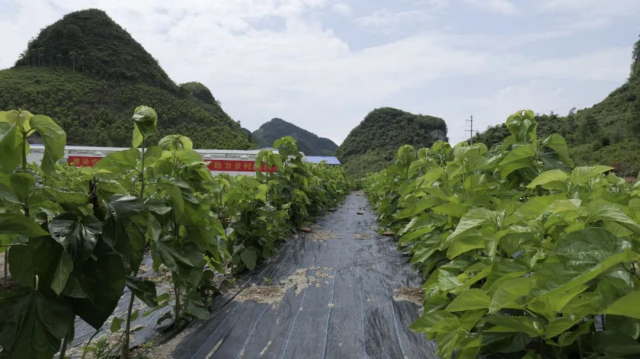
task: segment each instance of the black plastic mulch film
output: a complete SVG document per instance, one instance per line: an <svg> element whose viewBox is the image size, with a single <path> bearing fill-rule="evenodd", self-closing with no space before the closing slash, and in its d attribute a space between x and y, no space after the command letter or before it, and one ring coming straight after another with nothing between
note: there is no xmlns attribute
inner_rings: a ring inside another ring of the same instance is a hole
<svg viewBox="0 0 640 359"><path fill-rule="evenodd" d="M173 358L421 358L436 358L436 346L422 334L412 332L407 328L419 315L419 306L412 302L393 299L401 288L421 286L422 280L419 274L411 268L407 258L401 256L392 239L380 236L375 231L375 216L370 209L366 198L360 194L350 194L338 210L319 220L311 234L287 241L269 263L239 280L245 287L266 285L264 278L270 278L269 285L280 285L295 272L310 280L302 290L290 286L279 303L261 303L251 300L239 301L237 297L223 296L216 298L214 305L215 311L211 319L192 323L192 328L172 353ZM323 234L329 238L314 238Z"/></svg>

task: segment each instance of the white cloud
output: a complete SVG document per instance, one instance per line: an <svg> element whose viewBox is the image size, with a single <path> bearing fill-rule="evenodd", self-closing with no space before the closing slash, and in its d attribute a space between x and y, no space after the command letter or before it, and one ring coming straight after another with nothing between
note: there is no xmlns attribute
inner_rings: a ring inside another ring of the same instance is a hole
<svg viewBox="0 0 640 359"><path fill-rule="evenodd" d="M540 13L557 15L557 21L572 29L577 30L600 29L609 25L617 19L628 18L637 18L640 14L640 1L636 0L541 0L535 3Z"/></svg>
<svg viewBox="0 0 640 359"><path fill-rule="evenodd" d="M545 81L536 79L525 82L517 82L512 85L504 87L487 97L475 98L470 102L482 109L488 110L493 108L498 109L502 112L513 113L521 109L530 108L542 113L549 112L555 108L561 107L565 102L564 94L565 90L561 87L557 87ZM485 116L478 117L478 128L483 128L483 125L491 125L483 123L487 120Z"/></svg>
<svg viewBox="0 0 640 359"><path fill-rule="evenodd" d="M536 113L547 114L553 112L560 115L566 115L572 107L583 108L598 103L610 93L617 85L613 83L601 87L585 86L586 82L573 82L569 83L538 78L524 81L514 81L510 84L483 95L469 98L462 111L453 105L442 115L446 115L450 142L455 143L468 139L468 125L464 120L473 114L474 120L474 130L483 132L488 127L504 123L509 115L523 109L533 109Z"/></svg>
<svg viewBox="0 0 640 359"><path fill-rule="evenodd" d="M22 51L26 50L28 41L39 33L40 29L51 23L55 22L60 18L60 14L49 6L43 6L39 3L34 1L26 1L19 4L20 7L18 13L4 19L4 15L0 15L0 34L2 34L2 45L4 50L0 58L0 69L13 66L19 55ZM0 6L0 14L4 13Z"/></svg>
<svg viewBox="0 0 640 359"><path fill-rule="evenodd" d="M413 2L417 5L426 5L432 8L444 8L449 6L450 4L450 0L413 0Z"/></svg>
<svg viewBox="0 0 640 359"><path fill-rule="evenodd" d="M450 0L427 0L428 4L429 4L435 8L443 8L449 6L450 2Z"/></svg>
<svg viewBox="0 0 640 359"><path fill-rule="evenodd" d="M629 16L636 17L640 14L640 1L634 0L545 0L536 1L536 4L541 11L564 13L592 18L609 17L625 17Z"/></svg>
<svg viewBox="0 0 640 359"><path fill-rule="evenodd" d="M463 2L466 4L472 5L487 11L499 13L505 15L515 15L518 11L517 7L513 3L508 0L464 0Z"/></svg>
<svg viewBox="0 0 640 359"><path fill-rule="evenodd" d="M342 16L348 16L352 13L352 9L348 4L342 3L337 3L333 5L332 10L334 12Z"/></svg>
<svg viewBox="0 0 640 359"><path fill-rule="evenodd" d="M483 97L470 98L468 111L474 115L474 130L483 131L488 127L504 122L509 115L523 109L533 109L539 113L548 113L554 109L560 108L568 102L566 91L563 87L545 80L534 79L529 81L515 82ZM452 142L462 141L467 137L464 132L465 122L455 123L455 127L450 130Z"/></svg>
<svg viewBox="0 0 640 359"><path fill-rule="evenodd" d="M538 58L506 53L501 56L497 54L491 59L492 66L489 72L484 74L478 73L480 77L479 82L486 82L487 86L478 88L478 92L483 94L468 97L463 100L465 104L462 108L453 99L451 104L444 103L441 115L446 119L449 127L449 138L453 144L467 139L464 119L474 114L474 130L484 131L488 127L504 122L509 115L521 109L532 109L538 113L548 113L552 111L564 115L573 107L582 108L592 105L600 101L623 82L628 75L630 48L613 48L594 51L576 56L564 58ZM507 84L494 91L489 90L497 81Z"/></svg>
<svg viewBox="0 0 640 359"><path fill-rule="evenodd" d="M422 22L428 20L433 17L427 11L416 9L394 12L385 9L376 11L370 15L360 17L354 20L355 23L361 26L371 28L385 32L392 32L398 27L417 22Z"/></svg>
<svg viewBox="0 0 640 359"><path fill-rule="evenodd" d="M559 58L527 58L513 54L507 61L510 63L501 70L497 77L512 78L538 78L595 81L619 81L625 78L629 73L631 46L627 47L621 47L607 48L571 57Z"/></svg>

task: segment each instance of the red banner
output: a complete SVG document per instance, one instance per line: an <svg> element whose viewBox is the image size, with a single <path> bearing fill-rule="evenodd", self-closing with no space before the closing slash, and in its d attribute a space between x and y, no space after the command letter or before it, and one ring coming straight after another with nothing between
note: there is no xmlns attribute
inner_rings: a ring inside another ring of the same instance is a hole
<svg viewBox="0 0 640 359"><path fill-rule="evenodd" d="M207 166L210 171L227 172L255 172L255 161L229 160L204 160ZM95 166L97 162L104 157L86 156L68 156L68 164L78 167L91 167ZM269 168L263 164L260 170L262 172L275 172L276 166Z"/></svg>
<svg viewBox="0 0 640 359"><path fill-rule="evenodd" d="M68 159L68 164L70 165L72 164L76 166L74 167L91 167L95 166L97 162L103 158L104 157L84 156L69 156Z"/></svg>
<svg viewBox="0 0 640 359"><path fill-rule="evenodd" d="M228 160L206 160L203 162L207 163L207 166L210 171L233 172L255 172L255 161ZM270 168L267 167L263 164L259 171L264 172L275 172L276 168L275 166Z"/></svg>

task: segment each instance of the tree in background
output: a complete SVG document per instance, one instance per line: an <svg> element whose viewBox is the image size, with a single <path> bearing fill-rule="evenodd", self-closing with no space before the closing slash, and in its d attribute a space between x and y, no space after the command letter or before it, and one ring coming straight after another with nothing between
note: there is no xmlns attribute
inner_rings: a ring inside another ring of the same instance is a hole
<svg viewBox="0 0 640 359"><path fill-rule="evenodd" d="M41 47L37 50L39 66L43 66L44 49L45 48Z"/></svg>
<svg viewBox="0 0 640 359"><path fill-rule="evenodd" d="M580 126L579 130L581 139L584 141L588 138L594 134L599 130L599 126L598 122L594 116L589 114L585 118L585 119Z"/></svg>
<svg viewBox="0 0 640 359"><path fill-rule="evenodd" d="M75 71L75 60L77 59L78 55L75 51L71 51L69 55L71 57L72 61L72 70Z"/></svg>

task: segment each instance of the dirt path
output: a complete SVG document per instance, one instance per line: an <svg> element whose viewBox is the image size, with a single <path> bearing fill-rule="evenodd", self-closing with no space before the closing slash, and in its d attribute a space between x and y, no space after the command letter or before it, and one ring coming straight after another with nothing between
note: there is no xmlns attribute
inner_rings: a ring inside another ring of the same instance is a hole
<svg viewBox="0 0 640 359"><path fill-rule="evenodd" d="M375 233L375 217L363 195L351 194L340 208L319 221L312 233L286 242L270 262L239 282L243 291L238 294L219 297L214 304L218 307L211 319L194 323L169 354L174 358L427 358L435 358L435 345L407 328L419 315L419 306L398 293L404 288L419 287L422 282L418 273L412 270L407 259L399 255L392 240Z"/></svg>

